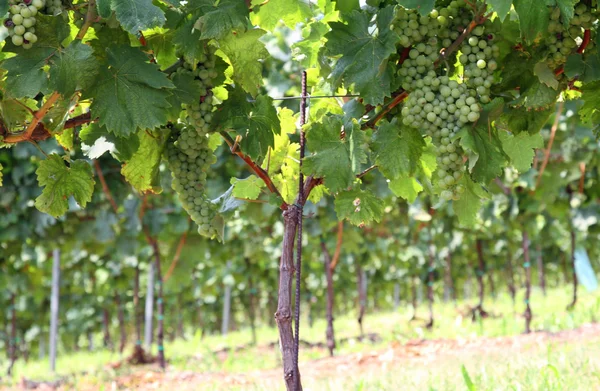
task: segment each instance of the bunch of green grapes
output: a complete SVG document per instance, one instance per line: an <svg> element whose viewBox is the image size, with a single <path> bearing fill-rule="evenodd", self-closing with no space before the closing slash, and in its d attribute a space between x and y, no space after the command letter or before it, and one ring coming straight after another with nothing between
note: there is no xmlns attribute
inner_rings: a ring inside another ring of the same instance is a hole
<svg viewBox="0 0 600 391"><path fill-rule="evenodd" d="M208 52L200 55L198 61L194 63L184 61L182 66L178 68L172 76L177 73L192 74L197 82L200 83L200 97L198 101L186 107L187 117L187 122L194 127L200 132L207 133L211 132L212 113L214 108L215 102L211 89L215 86L215 82L219 74L215 68L216 62L215 50L211 48Z"/></svg>
<svg viewBox="0 0 600 391"><path fill-rule="evenodd" d="M490 94L492 86L494 82L494 72L498 66L496 59L499 53L499 47L494 42L495 35L487 30L484 26L477 26L473 31L473 35L463 42L460 48L459 62L464 66L464 79L468 87L476 91L479 101L484 104L491 102Z"/></svg>
<svg viewBox="0 0 600 391"><path fill-rule="evenodd" d="M45 5L45 0L9 0L9 18L4 21L4 26L8 28L8 32L12 42L16 46L22 46L26 49L30 49L38 39L35 33L36 15Z"/></svg>
<svg viewBox="0 0 600 391"><path fill-rule="evenodd" d="M45 0L46 7L44 11L46 14L55 16L60 14L63 12L64 8L61 0Z"/></svg>
<svg viewBox="0 0 600 391"><path fill-rule="evenodd" d="M207 134L198 131L192 127L187 126L182 128L175 142L169 144L166 151L167 161L172 174L172 186L185 210L197 225L199 234L209 237L217 236L217 232L211 223L217 213L217 208L206 195L206 187L207 171L212 163L216 163L216 157L209 147Z"/></svg>
<svg viewBox="0 0 600 391"><path fill-rule="evenodd" d="M466 83L461 83L446 76L437 76L433 70L426 77L417 81L419 88L410 94L401 111L404 125L414 127L430 137L436 150L438 167L435 182L441 190L440 197L446 200L455 199L465 190L459 183L466 169L463 163L463 151L456 136L459 131L467 124L477 121L480 116L481 108L475 97L475 91L469 88Z"/></svg>
<svg viewBox="0 0 600 391"><path fill-rule="evenodd" d="M585 30L591 29L598 20L597 15L581 1L575 8L575 15L571 18L568 29L561 21L561 14L560 10L557 6L551 14L551 19L548 29L549 34L545 38L545 43L549 49L548 65L552 68L557 68L565 64L569 55L582 43Z"/></svg>

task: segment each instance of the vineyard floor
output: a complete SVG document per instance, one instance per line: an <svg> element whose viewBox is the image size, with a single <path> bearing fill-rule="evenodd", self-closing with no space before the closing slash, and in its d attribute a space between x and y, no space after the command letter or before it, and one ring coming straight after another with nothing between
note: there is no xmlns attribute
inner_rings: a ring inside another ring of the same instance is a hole
<svg viewBox="0 0 600 391"><path fill-rule="evenodd" d="M423 321L407 322L413 312L405 307L396 312L368 314L365 332L377 332L381 340L365 343L350 340L340 346L337 356L329 359L325 347L317 346L302 349L301 368L305 390L587 390L600 390L600 324L594 321L600 306L600 294L583 294L575 311L567 312L568 289L551 290L545 299L539 291L534 294L534 334L522 335L523 317L513 311L510 299L503 296L494 301L486 302L486 310L497 316L474 324L466 312L468 307L465 303L436 305L436 323L432 331L422 328ZM96 369L83 376L72 376L59 390L170 390L283 390L278 362L278 350L271 345L275 330L262 326L258 331L258 346L227 352L223 348L235 348L247 344L251 334L245 330L230 333L227 338L208 336L203 340L176 341L165 348L170 354L170 365L166 373L161 373L155 366L133 367L118 364L118 356L106 352L80 353L78 357L64 357L58 362L64 376L84 367ZM339 339L358 335L356 321L350 317L341 317L335 320ZM43 377L44 370L34 362L17 368L16 381ZM302 339L316 343L324 340L324 322L318 321L311 328L305 327ZM24 389L21 385L4 388L11 391ZM51 389L38 386L38 391ZM423 306L420 315L427 314Z"/></svg>

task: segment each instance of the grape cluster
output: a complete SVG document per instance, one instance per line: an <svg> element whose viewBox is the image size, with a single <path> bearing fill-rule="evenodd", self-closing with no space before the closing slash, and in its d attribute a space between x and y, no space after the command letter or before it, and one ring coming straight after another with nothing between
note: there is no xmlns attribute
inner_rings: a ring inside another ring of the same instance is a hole
<svg viewBox="0 0 600 391"><path fill-rule="evenodd" d="M36 15L45 5L45 0L9 0L9 18L4 21L4 26L8 28L8 32L12 42L16 46L21 46L26 49L30 49L38 39L35 33Z"/></svg>
<svg viewBox="0 0 600 391"><path fill-rule="evenodd" d="M192 127L187 126L182 128L175 142L168 145L166 152L168 165L172 175L172 187L177 194L182 205L194 222L198 224L198 233L208 237L213 237L217 235L217 230L212 226L212 221L217 213L217 208L206 195L206 187L207 171L210 165L216 162L216 157L209 148L207 134L199 131Z"/></svg>
<svg viewBox="0 0 600 391"><path fill-rule="evenodd" d="M194 76L194 80L200 84L200 98L198 102L186 106L187 118L187 122L198 130L208 134L211 130L210 124L212 120L212 114L215 102L211 88L215 86L215 80L218 78L219 74L215 68L217 58L213 49L209 49L208 52L200 55L197 62L193 63L184 61L182 66L178 68L172 76L176 74L190 74Z"/></svg>
<svg viewBox="0 0 600 391"><path fill-rule="evenodd" d="M548 29L548 34L545 38L545 44L549 47L548 65L552 68L557 68L565 64L569 55L581 44L585 30L591 29L599 18L584 3L580 2L575 8L575 15L571 18L569 27L567 29L561 21L561 12L557 6L551 13L551 19Z"/></svg>
<svg viewBox="0 0 600 391"><path fill-rule="evenodd" d="M46 7L44 11L46 14L55 16L60 14L63 12L63 8L62 1L60 0L45 0L45 3Z"/></svg>
<svg viewBox="0 0 600 391"><path fill-rule="evenodd" d="M464 41L460 48L459 62L464 66L464 79L468 87L475 90L481 103L486 104L491 101L490 94L490 90L494 82L494 78L493 73L498 67L496 60L499 53L499 47L494 42L495 35L492 33L487 33L484 26L478 26L472 31L473 35L469 39Z"/></svg>
<svg viewBox="0 0 600 391"><path fill-rule="evenodd" d="M427 16L421 16L415 11L400 8L397 13L395 24L395 30L399 36L398 45L406 58L400 58L401 65L398 73L404 90L410 93L400 112L403 124L418 129L424 135L431 137L432 143L436 150L438 164L434 182L440 193L440 197L446 200L457 199L464 190L461 179L465 172L463 157L464 153L458 139L458 132L467 125L476 122L480 117L483 104L491 102L491 88L494 82L493 72L497 67L496 58L500 49L494 42L493 26L490 21L473 29L472 34L467 40L463 41L457 52L452 54L452 58L440 58L440 54L450 46L470 24L472 16L464 0L451 0L445 8L435 9ZM457 57L463 66L463 73L452 77L447 76L456 72L455 65Z"/></svg>
<svg viewBox="0 0 600 391"><path fill-rule="evenodd" d="M210 49L205 53L201 54L195 63L184 61L170 77L174 78L176 74L192 74L196 83L200 83L200 93L197 101L185 106L187 125L180 133L176 142L168 147L167 156L173 179L172 185L185 209L191 217L199 226L198 231L202 236L213 237L217 234L212 222L217 213L217 207L207 198L205 190L208 167L216 161L216 157L208 146L208 136L211 131L212 112L216 103L211 90L220 74L215 68L217 60L214 49Z"/></svg>

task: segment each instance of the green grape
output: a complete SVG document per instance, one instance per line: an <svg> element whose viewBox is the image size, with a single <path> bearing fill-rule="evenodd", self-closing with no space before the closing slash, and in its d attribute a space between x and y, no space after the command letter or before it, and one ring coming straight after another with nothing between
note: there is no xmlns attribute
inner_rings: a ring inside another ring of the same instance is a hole
<svg viewBox="0 0 600 391"><path fill-rule="evenodd" d="M8 34L11 38L11 42L16 46L21 46L25 49L31 48L38 38L35 34L35 28L33 27L36 23L35 15L45 6L44 0L9 0L9 18L4 21L4 25L8 30Z"/></svg>

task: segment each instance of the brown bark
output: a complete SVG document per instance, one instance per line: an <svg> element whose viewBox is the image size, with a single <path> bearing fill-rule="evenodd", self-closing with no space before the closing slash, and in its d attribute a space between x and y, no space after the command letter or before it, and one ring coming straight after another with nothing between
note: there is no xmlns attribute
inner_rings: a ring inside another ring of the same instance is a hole
<svg viewBox="0 0 600 391"><path fill-rule="evenodd" d="M284 233L280 263L280 273L279 284L278 305L275 317L279 330L280 346L282 352L284 377L286 387L288 391L300 391L297 387L298 382L294 375L298 373L294 365L294 359L295 353L294 348L295 340L292 328L292 288L294 272L294 242L295 240L299 209L292 207L283 212L284 222Z"/></svg>
<svg viewBox="0 0 600 391"><path fill-rule="evenodd" d="M479 301L477 306L473 308L472 313L472 320L474 321L480 318L485 318L489 315L483 308L485 289L484 278L486 267L485 259L483 252L483 243L482 239L477 239L476 244L478 259L478 267L476 271L476 276L478 284L479 290L478 297Z"/></svg>
<svg viewBox="0 0 600 391"><path fill-rule="evenodd" d="M7 375L10 376L12 375L12 368L13 368L17 358L17 336L16 313L15 302L16 300L15 293L12 293L10 299L11 307L10 314L11 312L10 329L10 338L8 346L9 348L9 358L10 362L7 371Z"/></svg>
<svg viewBox="0 0 600 391"><path fill-rule="evenodd" d="M326 306L326 318L327 322L326 335L327 346L329 351L330 356L334 356L334 350L336 346L335 341L333 322L334 320L333 316L334 300L333 273L330 256L325 243L322 239L321 241L321 246L324 258L324 265L327 285Z"/></svg>
<svg viewBox="0 0 600 391"><path fill-rule="evenodd" d="M144 350L142 346L142 334L141 330L142 320L142 316L141 312L139 308L139 297L140 277L140 273L139 264L137 264L135 270L133 295L134 317L136 340L134 347L134 351L131 360L134 363L141 363L145 362L145 355Z"/></svg>
<svg viewBox="0 0 600 391"><path fill-rule="evenodd" d="M526 308L524 314L525 320L526 322L525 333L531 333L531 327L532 313L530 305L531 285L531 267L529 253L529 241L528 234L523 227L522 240L523 253L524 259L525 279L526 291L525 296L525 300Z"/></svg>
<svg viewBox="0 0 600 391"><path fill-rule="evenodd" d="M543 258L542 253L542 248L540 244L539 243L536 247L537 253L537 259L536 257L538 272L538 280L539 284L544 296L546 296L546 282L544 266Z"/></svg>
<svg viewBox="0 0 600 391"><path fill-rule="evenodd" d="M163 283L161 271L161 259L157 241L155 239L151 239L151 246L152 244L155 260L155 265L156 281L158 285L157 300L157 340L158 360L160 368L164 370L166 367L164 347L164 315L165 311L163 299Z"/></svg>
<svg viewBox="0 0 600 391"><path fill-rule="evenodd" d="M457 298L455 289L454 282L452 275L452 255L450 251L446 257L446 261L444 271L445 271L444 278L444 300L447 301L451 300L456 301Z"/></svg>
<svg viewBox="0 0 600 391"><path fill-rule="evenodd" d="M123 306L122 305L120 296L117 291L115 294L115 303L117 307L117 312L120 338L119 353L122 354L125 348L127 336L126 335L125 323Z"/></svg>
<svg viewBox="0 0 600 391"><path fill-rule="evenodd" d="M366 309L367 296L364 287L364 280L363 282L364 274L361 266L357 262L356 269L357 278L358 300L359 307L358 320L360 331L361 338L364 334L364 330L363 325L364 316Z"/></svg>
<svg viewBox="0 0 600 391"><path fill-rule="evenodd" d="M103 341L104 347L107 348L112 351L113 349L113 344L110 333L110 315L108 310L105 306L103 309L103 334L104 332Z"/></svg>

